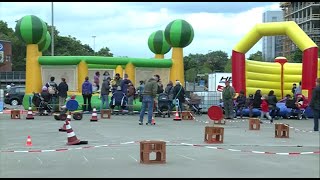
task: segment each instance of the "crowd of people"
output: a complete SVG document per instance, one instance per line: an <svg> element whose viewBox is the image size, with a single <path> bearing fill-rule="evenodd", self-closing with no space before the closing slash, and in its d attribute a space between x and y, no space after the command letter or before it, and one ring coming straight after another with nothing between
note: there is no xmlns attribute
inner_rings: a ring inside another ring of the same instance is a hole
<svg viewBox="0 0 320 180"><path fill-rule="evenodd" d="M120 113L124 114L124 109L127 109L129 115L134 115L134 101L138 99L141 103L141 109L139 119L139 124L142 125L144 116L146 109L148 112L148 118L147 125L151 124L153 113L157 107L158 99L156 98L159 94L164 93L168 95L169 103L169 112L176 106L179 112L184 111L185 95L185 91L179 80L176 79L175 86L171 80L164 88L159 75L155 75L147 80L140 80L138 87L136 89L126 73L122 79L117 72L112 79L106 70L103 75L102 84L100 88L100 74L97 70L93 78L93 83L89 82L89 77L85 77L82 87L83 104L82 108L84 112L92 110L91 100L92 94L96 91L100 92L100 96L101 102L100 109L110 109L113 115L115 107L120 107L116 114ZM225 115L225 119L232 119L237 116L232 113L239 112L240 118L243 118L243 108L249 108L249 117L253 117L253 109L258 109L261 113L260 121L265 117L272 123L281 116L279 115L280 109L275 105L279 102L294 102L291 108L296 108L299 116L306 107L310 106L313 111L314 117L314 130L318 132L319 128L318 122L320 107L320 96L319 77L316 81L317 85L309 103L302 94L301 81L298 86L293 83L292 91L292 95L288 94L282 99L278 101L272 89L268 94L262 94L261 90L256 90L255 94L250 94L247 99L243 89L236 98L236 92L227 80L222 92L222 98ZM49 82L44 85L42 89L41 95L45 101L50 102L53 106L52 111L60 111L66 101L68 89L68 85L65 78L62 78L58 86L55 82L55 77L51 77ZM109 100L109 93L112 93L111 99Z"/></svg>
<svg viewBox="0 0 320 180"><path fill-rule="evenodd" d="M286 102L286 106L291 106L289 107L297 110L297 117L302 116L302 113L309 105L312 110L314 118L314 131L319 131L319 123L320 101L320 81L319 77L316 81L316 86L313 90L312 95L309 102L302 93L301 83L300 81L298 87L294 82L292 89L292 95L288 94L282 99L278 101L275 95L273 90L270 90L268 94L262 94L261 90L256 90L255 94L250 94L247 99L242 89L237 97L233 87L231 86L229 81L225 81L225 86L222 92L222 96L223 104L225 115L225 119L232 119L237 116L233 114L235 109L236 114L238 111L241 119L243 116L243 109L248 107L249 111L249 117L253 117L253 109L257 109L261 111L260 121L262 124L261 118L262 120L265 116L272 124L274 119L276 119L280 117L279 113L281 109L275 105L279 102ZM287 102L292 102L292 106L291 104Z"/></svg>

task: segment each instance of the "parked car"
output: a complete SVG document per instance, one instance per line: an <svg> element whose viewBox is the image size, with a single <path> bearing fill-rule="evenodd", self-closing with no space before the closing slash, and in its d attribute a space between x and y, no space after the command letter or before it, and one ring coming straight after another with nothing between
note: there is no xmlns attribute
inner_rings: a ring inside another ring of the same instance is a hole
<svg viewBox="0 0 320 180"><path fill-rule="evenodd" d="M22 104L25 93L25 86L12 86L5 94L5 100L4 100L6 104L15 105L20 105Z"/></svg>

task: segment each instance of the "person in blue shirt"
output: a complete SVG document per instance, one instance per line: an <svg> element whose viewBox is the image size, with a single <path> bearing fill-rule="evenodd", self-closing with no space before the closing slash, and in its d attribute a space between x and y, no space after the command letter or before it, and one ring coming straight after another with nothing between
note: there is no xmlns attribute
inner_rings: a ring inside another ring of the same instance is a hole
<svg viewBox="0 0 320 180"><path fill-rule="evenodd" d="M83 111L92 111L91 103L92 91L93 93L92 88L92 84L89 80L88 76L84 78L86 79L85 80L83 84L82 85L82 94L84 103L83 106Z"/></svg>

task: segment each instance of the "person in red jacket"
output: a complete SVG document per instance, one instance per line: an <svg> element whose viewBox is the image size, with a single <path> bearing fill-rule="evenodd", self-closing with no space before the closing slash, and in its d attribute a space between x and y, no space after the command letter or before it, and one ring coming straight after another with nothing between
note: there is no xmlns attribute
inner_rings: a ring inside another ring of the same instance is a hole
<svg viewBox="0 0 320 180"><path fill-rule="evenodd" d="M261 112L260 123L262 123L262 120L265 115L268 119L269 119L272 124L273 122L273 121L269 113L269 109L267 100L267 96L265 95L264 94L261 98L262 101L260 106L261 108Z"/></svg>

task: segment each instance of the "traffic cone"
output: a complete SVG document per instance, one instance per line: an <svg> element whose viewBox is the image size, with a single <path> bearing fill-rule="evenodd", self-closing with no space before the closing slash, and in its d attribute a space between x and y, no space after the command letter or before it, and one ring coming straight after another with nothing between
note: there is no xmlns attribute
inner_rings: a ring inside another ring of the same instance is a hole
<svg viewBox="0 0 320 180"><path fill-rule="evenodd" d="M34 119L33 113L31 107L29 107L28 110L27 114L26 119Z"/></svg>
<svg viewBox="0 0 320 180"><path fill-rule="evenodd" d="M152 119L151 124L154 125L156 124L156 122L153 116L152 115Z"/></svg>
<svg viewBox="0 0 320 180"><path fill-rule="evenodd" d="M180 116L179 115L178 110L178 106L176 106L176 109L175 118L172 120L177 121L181 121L182 120Z"/></svg>
<svg viewBox="0 0 320 180"><path fill-rule="evenodd" d="M32 143L30 135L28 135L26 143L26 146L32 146Z"/></svg>
<svg viewBox="0 0 320 180"><path fill-rule="evenodd" d="M95 106L93 109L92 118L89 120L92 121L97 122L98 121L97 114Z"/></svg>
<svg viewBox="0 0 320 180"><path fill-rule="evenodd" d="M62 127L58 130L61 132L66 132L67 131L66 127L66 123L64 123L63 127ZM70 112L67 116L67 118L65 122L68 121L70 124L71 118L71 114Z"/></svg>
<svg viewBox="0 0 320 180"><path fill-rule="evenodd" d="M76 136L72 129L70 124L68 120L65 121L66 124L67 138L68 136L67 141L67 145L76 145L80 144L80 141Z"/></svg>

